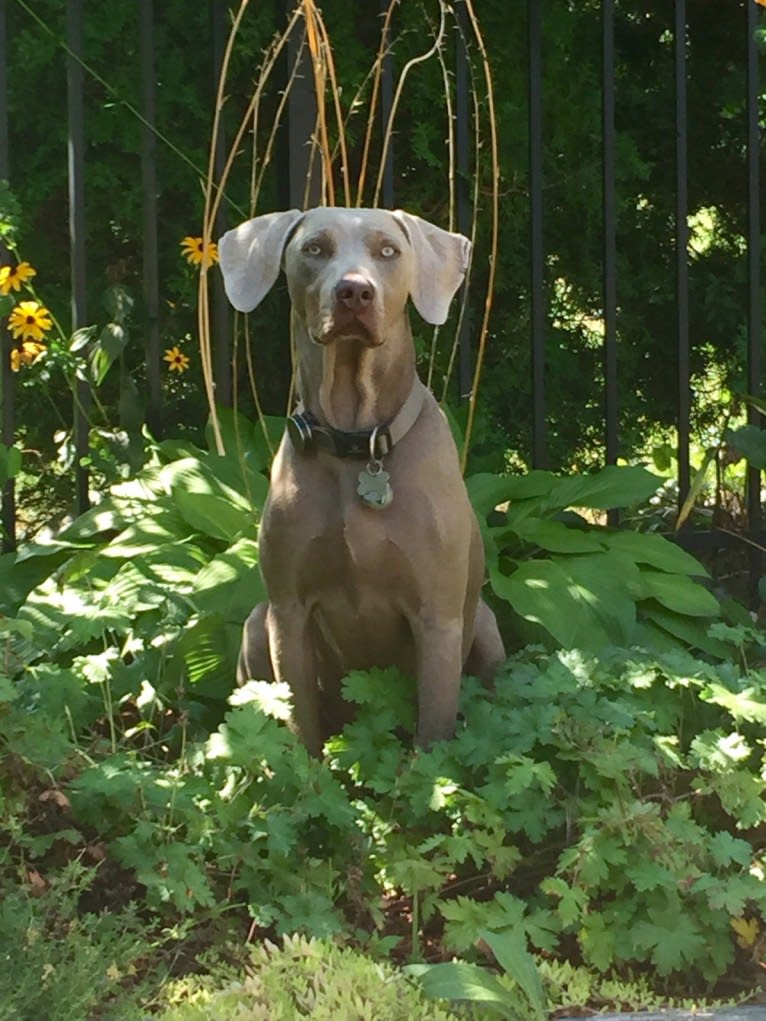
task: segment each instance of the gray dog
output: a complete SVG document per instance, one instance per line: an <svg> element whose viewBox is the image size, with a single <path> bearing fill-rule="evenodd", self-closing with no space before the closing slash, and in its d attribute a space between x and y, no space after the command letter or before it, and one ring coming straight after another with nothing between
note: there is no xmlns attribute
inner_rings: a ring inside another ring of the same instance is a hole
<svg viewBox="0 0 766 1021"><path fill-rule="evenodd" d="M480 598L484 569L482 541L461 475L456 448L443 413L417 375L407 307L408 296L427 323L443 324L453 297L466 272L470 241L405 212L346 208L319 208L304 212L293 210L259 216L226 233L218 245L228 299L241 311L253 311L276 281L283 261L291 300L299 405L277 452L260 532L260 561L269 601L256 607L245 624L237 677L286 680L293 691L293 722L308 750L319 755L324 738L339 726L340 682L349 670L394 665L417 680L418 704L417 743L424 746L454 734L462 668L488 683L505 654L493 612Z"/></svg>

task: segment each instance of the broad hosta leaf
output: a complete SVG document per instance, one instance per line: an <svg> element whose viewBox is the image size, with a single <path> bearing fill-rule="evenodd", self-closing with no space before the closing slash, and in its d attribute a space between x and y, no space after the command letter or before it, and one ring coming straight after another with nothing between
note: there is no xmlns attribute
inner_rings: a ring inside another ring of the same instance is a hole
<svg viewBox="0 0 766 1021"><path fill-rule="evenodd" d="M231 629L226 627L221 617L217 615L209 615L196 622L186 629L179 643L178 650L183 655L190 683L198 687L203 683L205 687L205 693L217 694L230 691L235 677L237 644L233 639Z"/></svg>
<svg viewBox="0 0 766 1021"><path fill-rule="evenodd" d="M700 584L685 576L667 574L651 570L641 572L647 589L647 593L668 609L690 616L715 617L721 612L717 598Z"/></svg>
<svg viewBox="0 0 766 1021"><path fill-rule="evenodd" d="M567 568L574 584L578 586L582 598L586 599L614 642L629 644L633 641L636 616L636 599L643 595L643 575L631 560L616 554L608 554L567 558Z"/></svg>
<svg viewBox="0 0 766 1021"><path fill-rule="evenodd" d="M189 536L192 532L189 523L173 509L163 509L157 516L143 518L131 524L100 550L102 556L110 558L129 559L145 553L152 553L162 546L175 543Z"/></svg>
<svg viewBox="0 0 766 1021"><path fill-rule="evenodd" d="M605 532L599 536L607 547L629 555L636 563L647 564L661 571L669 573L703 577L708 576L708 572L698 560L675 543L659 535L626 531Z"/></svg>
<svg viewBox="0 0 766 1021"><path fill-rule="evenodd" d="M562 646L596 649L633 640L636 614L635 599L644 594L641 573L632 561L617 554L602 553L594 555L577 556L522 562L508 577L490 564L490 577L493 589L502 598L506 599L521 617L543 626Z"/></svg>
<svg viewBox="0 0 766 1021"><path fill-rule="evenodd" d="M589 553L602 552L603 546L594 533L569 527L560 522L533 517L528 517L511 527L522 540L555 553Z"/></svg>
<svg viewBox="0 0 766 1021"><path fill-rule="evenodd" d="M707 619L678 613L659 605L653 600L640 605L640 616L651 621L665 632L692 648L695 648L721 659L729 659L732 649L723 642L709 636L708 629L710 625Z"/></svg>
<svg viewBox="0 0 766 1021"><path fill-rule="evenodd" d="M466 483L471 501L478 515L484 517L500 504L515 500L520 500L543 496L551 491L558 481L555 475L549 472L536 470L522 476L503 476L487 473L480 473L467 478Z"/></svg>
<svg viewBox="0 0 766 1021"><path fill-rule="evenodd" d="M536 560L523 563L509 576L502 573L496 568L490 567L490 580L495 593L507 601L520 616L545 628L559 644L565 647L595 648L610 644L611 639L605 630L593 605L593 601L562 565L553 561Z"/></svg>
<svg viewBox="0 0 766 1021"><path fill-rule="evenodd" d="M265 589L258 568L257 541L244 537L212 560L200 571L195 580L194 603L202 614L216 610L226 618L240 620L259 602L266 598Z"/></svg>
<svg viewBox="0 0 766 1021"><path fill-rule="evenodd" d="M664 480L639 466L615 466L611 465L592 475L573 476L561 479L551 491L544 502L544 507L549 510L573 507L584 507L603 510L626 507L642 502L654 494Z"/></svg>
<svg viewBox="0 0 766 1021"><path fill-rule="evenodd" d="M231 542L242 534L254 530L254 522L249 503L242 495L216 478L200 461L192 458L186 458L170 464L163 469L163 477L169 487L177 508L185 520L195 529L209 536Z"/></svg>
<svg viewBox="0 0 766 1021"><path fill-rule="evenodd" d="M766 468L766 431L754 425L745 425L737 429L727 429L725 433L725 440L744 457L752 467L760 469Z"/></svg>

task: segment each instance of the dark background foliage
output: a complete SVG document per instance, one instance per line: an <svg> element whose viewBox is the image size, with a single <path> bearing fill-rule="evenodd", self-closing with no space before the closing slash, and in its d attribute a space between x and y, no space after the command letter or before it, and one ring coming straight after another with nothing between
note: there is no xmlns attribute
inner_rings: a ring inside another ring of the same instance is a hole
<svg viewBox="0 0 766 1021"><path fill-rule="evenodd" d="M603 401L602 355L593 324L602 309L601 24L599 3L547 4L544 21L544 222L548 295L547 378L550 463L577 468L601 460ZM640 453L652 428L673 425L677 400L674 221L675 181L672 6L663 0L617 4L617 98L618 280L621 455ZM692 0L689 9L689 122L690 211L714 210L706 243L693 257L691 268L692 369L699 379L712 360L734 392L743 392L745 280L745 4ZM491 452L496 462L510 449L528 461L530 440L529 208L526 3L484 0L476 6L491 63L498 121L500 170L500 248L487 368L483 379L475 455ZM102 317L102 295L108 284L121 283L137 295L135 336L127 361L142 383L140 122L125 105L141 108L137 6L108 2L86 8L84 23L87 91L87 221L91 319ZM37 267L46 300L64 322L68 312L66 142L65 17L57 0L9 5L11 146L11 184L23 207L22 254ZM158 8L155 30L157 80L162 334L167 346L194 332L194 276L179 259L178 240L201 229L202 190L214 103L210 7L168 0ZM430 61L411 74L402 101L394 138L396 203L444 224L447 216L445 157L446 120L440 65ZM381 21L374 7L328 0L322 5L346 102L373 64ZM256 5L248 13L235 55L224 121L231 131L250 96L263 49L284 22L283 4ZM283 411L289 377L282 305L277 297L257 318L254 352L265 410ZM437 4L402 3L394 13L394 66L427 49L438 15ZM489 236L489 144L484 137L479 169L479 228L472 320L479 327ZM206 412L196 370L166 393L167 431L202 423ZM243 152L229 190L231 222L249 209L250 153ZM286 204L284 159L267 181L257 211ZM366 112L363 106L348 122L352 170L357 166ZM699 401L693 411L697 428L718 420L716 402ZM276 82L260 116L264 138L279 96ZM480 92L483 76L477 59L473 77Z"/></svg>

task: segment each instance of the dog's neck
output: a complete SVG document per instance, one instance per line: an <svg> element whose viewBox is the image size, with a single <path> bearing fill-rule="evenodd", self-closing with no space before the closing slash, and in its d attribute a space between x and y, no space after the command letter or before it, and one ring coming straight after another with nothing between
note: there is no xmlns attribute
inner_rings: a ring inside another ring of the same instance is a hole
<svg viewBox="0 0 766 1021"><path fill-rule="evenodd" d="M408 320L403 316L397 329L390 332L380 346L369 347L356 340L336 340L322 346L311 340L302 324L294 317L293 326L297 360L299 395L303 406L322 424L347 432L369 430L392 420L404 405L416 380L414 349Z"/></svg>

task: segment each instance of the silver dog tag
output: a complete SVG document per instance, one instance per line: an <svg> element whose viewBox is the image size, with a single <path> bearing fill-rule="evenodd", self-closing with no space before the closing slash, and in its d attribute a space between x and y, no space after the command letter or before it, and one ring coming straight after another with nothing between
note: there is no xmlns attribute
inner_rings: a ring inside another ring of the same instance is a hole
<svg viewBox="0 0 766 1021"><path fill-rule="evenodd" d="M365 503L371 508L380 510L388 506L393 500L393 491L389 481L389 473L383 470L381 461L375 460L369 462L366 468L359 473L357 491Z"/></svg>

